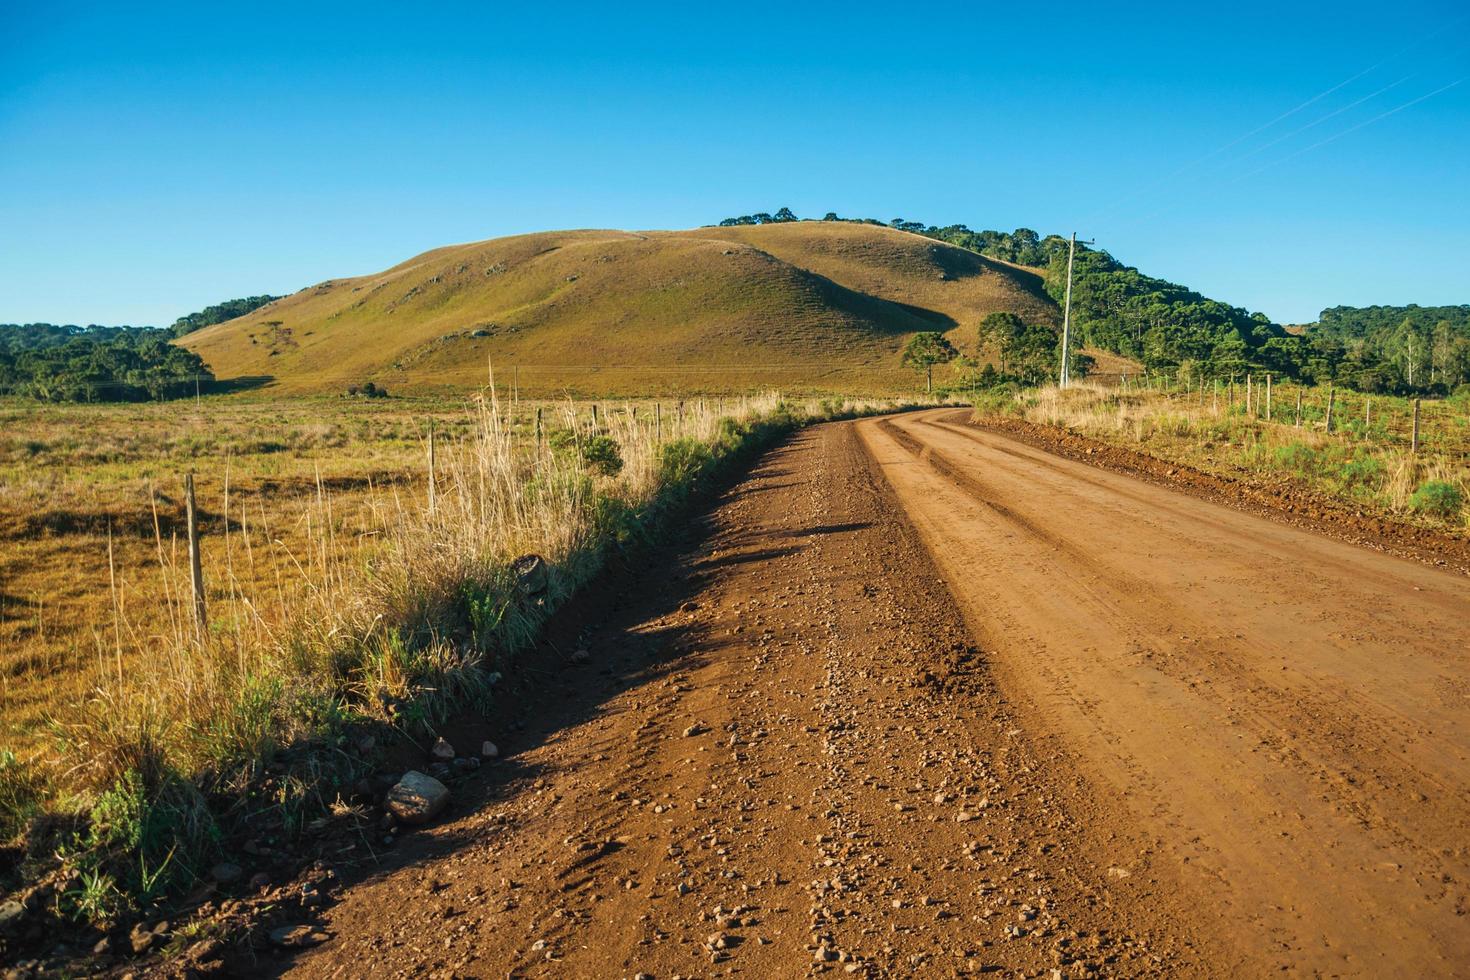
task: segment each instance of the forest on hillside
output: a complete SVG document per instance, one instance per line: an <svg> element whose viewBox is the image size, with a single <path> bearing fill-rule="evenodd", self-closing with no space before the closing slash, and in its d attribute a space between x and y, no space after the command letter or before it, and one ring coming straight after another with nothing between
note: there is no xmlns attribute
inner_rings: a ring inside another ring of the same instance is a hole
<svg viewBox="0 0 1470 980"><path fill-rule="evenodd" d="M1470 383L1470 306L1428 307L1408 306L1336 307L1323 311L1319 322L1295 334L1261 314L1204 296L1188 287L1145 274L1101 250L1078 244L1074 260L1072 314L1080 342L1140 361L1147 372L1186 380L1239 377L1251 372L1268 372L1309 383L1333 383L1370 393L1445 394ZM972 229L962 223L941 226L905 219L844 218L828 211L822 221L847 221L889 227L938 240L994 258L1038 268L1044 272L1046 290L1059 305L1064 300L1069 240L1022 227L1010 232ZM787 207L772 214L761 213L722 220L722 226L801 220Z"/></svg>

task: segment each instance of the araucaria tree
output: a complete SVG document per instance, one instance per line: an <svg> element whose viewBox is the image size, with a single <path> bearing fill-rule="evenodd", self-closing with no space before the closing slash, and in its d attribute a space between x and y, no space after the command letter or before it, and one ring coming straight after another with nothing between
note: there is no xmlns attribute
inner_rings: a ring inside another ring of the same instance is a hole
<svg viewBox="0 0 1470 980"><path fill-rule="evenodd" d="M937 363L946 363L958 356L958 351L948 339L940 332L918 332L911 338L903 353L902 363L906 366L924 370L926 379L926 393L932 392L932 366Z"/></svg>
<svg viewBox="0 0 1470 980"><path fill-rule="evenodd" d="M1059 346L1057 334L1053 328L1044 324L1027 323L1017 315L1007 311L988 314L979 327L978 340L981 347L990 347L996 351L1000 360L1002 373L1026 384L1037 384L1056 374L1058 368ZM1071 367L1078 377L1084 374L1089 360L1084 360L1073 353Z"/></svg>

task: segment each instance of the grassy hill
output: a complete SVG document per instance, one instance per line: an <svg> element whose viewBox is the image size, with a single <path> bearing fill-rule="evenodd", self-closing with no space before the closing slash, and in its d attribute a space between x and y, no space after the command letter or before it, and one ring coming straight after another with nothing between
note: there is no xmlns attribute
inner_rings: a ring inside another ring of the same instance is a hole
<svg viewBox="0 0 1470 980"><path fill-rule="evenodd" d="M813 222L672 232L569 231L526 235L434 249L376 275L325 281L235 319L191 333L180 343L202 355L219 377L266 376L283 391L334 391L369 379L392 390L481 384L493 363L499 382L518 378L522 393L603 395L732 391L765 384L810 391L912 390L917 376L899 365L901 347L914 331L944 329L964 352L973 351L975 327L986 313L1003 309L1052 323L1060 317L1037 272L905 232L865 225Z"/></svg>

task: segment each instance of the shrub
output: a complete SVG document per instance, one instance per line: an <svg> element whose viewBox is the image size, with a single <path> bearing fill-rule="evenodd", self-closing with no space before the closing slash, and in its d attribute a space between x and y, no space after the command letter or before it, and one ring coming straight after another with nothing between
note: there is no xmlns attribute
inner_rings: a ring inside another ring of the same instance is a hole
<svg viewBox="0 0 1470 980"><path fill-rule="evenodd" d="M1454 517L1463 506L1464 500L1462 491L1456 484L1445 481L1425 481L1410 498L1409 503L1410 508L1417 512L1445 518Z"/></svg>
<svg viewBox="0 0 1470 980"><path fill-rule="evenodd" d="M548 444L553 452L564 457L577 457L588 470L609 477L615 476L622 471L624 464L618 443L609 436L596 434L579 438L574 431L567 429L557 429L548 434Z"/></svg>
<svg viewBox="0 0 1470 980"><path fill-rule="evenodd" d="M1381 483L1385 474L1385 469L1380 459L1376 456L1366 455L1345 462L1339 470L1338 479L1345 488L1350 489L1375 487Z"/></svg>
<svg viewBox="0 0 1470 980"><path fill-rule="evenodd" d="M378 386L373 382L369 381L361 385L351 385L347 390L347 394L352 397L383 398L389 397L387 390Z"/></svg>
<svg viewBox="0 0 1470 980"><path fill-rule="evenodd" d="M608 477L616 476L622 470L624 463L617 442L608 436L594 435L583 441L581 449L581 456L584 463L589 469Z"/></svg>
<svg viewBox="0 0 1470 980"><path fill-rule="evenodd" d="M1322 461L1318 453L1310 447L1298 442L1293 442L1275 449L1275 460L1278 467L1292 472L1304 477L1311 477L1319 472Z"/></svg>

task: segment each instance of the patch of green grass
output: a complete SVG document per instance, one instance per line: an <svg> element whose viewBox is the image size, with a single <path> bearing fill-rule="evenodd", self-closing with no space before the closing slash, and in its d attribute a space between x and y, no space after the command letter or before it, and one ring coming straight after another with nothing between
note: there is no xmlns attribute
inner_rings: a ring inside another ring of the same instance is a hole
<svg viewBox="0 0 1470 980"><path fill-rule="evenodd" d="M1447 519L1458 515L1464 505L1464 495L1457 485L1444 481L1426 481L1411 496L1409 504L1414 511Z"/></svg>

